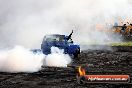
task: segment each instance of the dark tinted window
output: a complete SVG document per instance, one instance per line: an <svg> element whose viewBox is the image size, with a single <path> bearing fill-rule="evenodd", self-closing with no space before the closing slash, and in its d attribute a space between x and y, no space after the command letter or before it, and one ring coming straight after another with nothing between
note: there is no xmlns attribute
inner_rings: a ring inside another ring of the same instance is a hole
<svg viewBox="0 0 132 88"><path fill-rule="evenodd" d="M64 35L48 35L44 37L44 41L64 41Z"/></svg>

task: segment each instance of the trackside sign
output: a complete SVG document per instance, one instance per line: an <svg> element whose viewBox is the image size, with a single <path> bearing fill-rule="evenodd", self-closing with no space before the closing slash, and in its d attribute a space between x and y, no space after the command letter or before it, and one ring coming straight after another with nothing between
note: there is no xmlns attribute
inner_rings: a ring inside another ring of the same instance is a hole
<svg viewBox="0 0 132 88"><path fill-rule="evenodd" d="M92 83L90 82L94 83L92 82L99 83L128 83L130 80L130 76L128 75L86 75L84 76L87 81L87 82Z"/></svg>

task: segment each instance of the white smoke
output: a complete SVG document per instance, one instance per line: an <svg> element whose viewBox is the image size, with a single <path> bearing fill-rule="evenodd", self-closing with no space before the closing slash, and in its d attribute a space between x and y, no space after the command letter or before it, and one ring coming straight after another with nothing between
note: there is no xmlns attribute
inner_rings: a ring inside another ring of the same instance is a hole
<svg viewBox="0 0 132 88"><path fill-rule="evenodd" d="M50 66L63 67L67 67L68 64L71 63L71 59L69 55L68 54L64 54L64 51L59 49L56 47L51 47L51 54L47 55L45 59L45 61L44 61L46 66Z"/></svg>
<svg viewBox="0 0 132 88"><path fill-rule="evenodd" d="M35 55L27 49L24 48L20 46L16 46L16 47L10 50L6 51L1 51L0 54L0 71L5 72L32 72L40 70L41 66L42 66L43 62L44 55L42 53L41 55L35 54Z"/></svg>
<svg viewBox="0 0 132 88"><path fill-rule="evenodd" d="M0 0L0 48L11 47L15 45L22 45L29 48L39 48L43 37L45 34L54 33L59 33L66 34L70 33L72 29L76 30L73 36L75 41L80 43L87 42L96 42L103 43L108 41L113 42L113 41L117 41L121 40L116 35L113 39L113 34L109 36L105 33L96 31L96 27L95 29L96 24L100 24L100 23L104 25L109 23L113 25L114 23L115 22L120 23L120 21L125 21L125 19L127 19L132 18L131 15L132 13L131 8L132 10L132 5L131 0Z"/></svg>
<svg viewBox="0 0 132 88"><path fill-rule="evenodd" d="M59 51L62 51L57 48L53 49L53 50L51 49L53 52L47 56L42 53L38 52L39 53L34 53L31 51L21 46L16 46L16 47L10 50L4 51L0 51L0 72L35 72L41 70L41 66L43 65L48 66L62 67L66 67L71 61L70 57L68 55L62 54L64 53ZM56 49L59 53L54 52Z"/></svg>
<svg viewBox="0 0 132 88"><path fill-rule="evenodd" d="M77 42L82 44L83 43L95 42L103 43L107 43L107 41L112 42L116 41L120 41L120 38L118 36L111 34L110 33L108 37L108 34L100 31L96 27L97 24L102 24L106 26L105 24L114 24L114 22L120 23L120 21L125 22L129 20L130 22L132 17L132 13L131 8L132 10L132 4L131 0L0 0L0 49L2 49L0 55L0 59L1 63L0 67L1 71L30 71L34 71L38 70L41 66L42 62L40 61L42 60L41 56L37 55L33 55L28 51L22 48L23 49L17 48L12 49L14 50L3 51L3 49L7 48L11 48L17 45L21 45L27 48L40 48L40 45L45 34L54 34L58 33L62 34L66 34L70 33L73 28L75 31L73 39ZM48 55L49 59L48 60L53 59L52 56ZM27 68L24 70L19 70L20 68L18 67ZM63 61L59 61L61 62L65 62L65 64L68 62ZM56 54L53 54L54 57L56 57ZM104 28L100 28L102 29L106 29L105 26ZM29 63L24 66L25 63ZM33 67L33 69L31 70L29 69ZM63 66L61 65L56 65L59 66ZM57 56L61 57L60 55ZM61 59L56 58L59 60ZM39 58L41 59L36 59ZM48 62L47 60L45 61Z"/></svg>

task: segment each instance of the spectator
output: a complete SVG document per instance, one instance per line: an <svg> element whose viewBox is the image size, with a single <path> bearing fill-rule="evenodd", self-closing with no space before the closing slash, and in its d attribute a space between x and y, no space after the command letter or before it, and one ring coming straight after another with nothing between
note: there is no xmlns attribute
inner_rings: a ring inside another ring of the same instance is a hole
<svg viewBox="0 0 132 88"><path fill-rule="evenodd" d="M124 33L126 28L127 28L126 24L124 24L121 29L121 33Z"/></svg>

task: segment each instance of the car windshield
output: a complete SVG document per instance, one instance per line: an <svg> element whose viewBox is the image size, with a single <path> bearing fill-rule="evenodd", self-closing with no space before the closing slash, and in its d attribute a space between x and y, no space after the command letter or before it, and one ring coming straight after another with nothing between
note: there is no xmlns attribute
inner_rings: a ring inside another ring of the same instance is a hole
<svg viewBox="0 0 132 88"><path fill-rule="evenodd" d="M44 40L47 41L64 41L64 35L47 35L49 36L45 36Z"/></svg>

